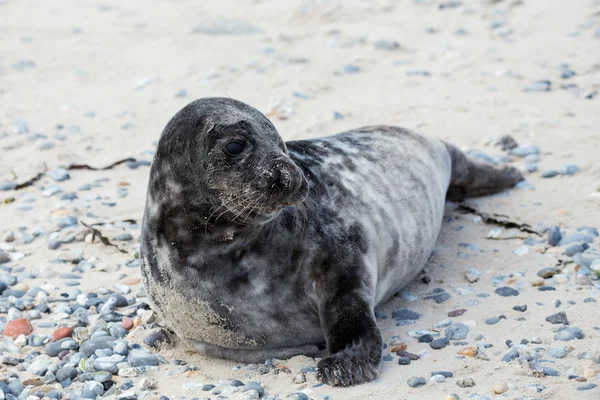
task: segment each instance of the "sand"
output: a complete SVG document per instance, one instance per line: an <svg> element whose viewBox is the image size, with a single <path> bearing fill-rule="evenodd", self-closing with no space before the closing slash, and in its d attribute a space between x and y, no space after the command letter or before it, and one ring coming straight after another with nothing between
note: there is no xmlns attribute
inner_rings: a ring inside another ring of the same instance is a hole
<svg viewBox="0 0 600 400"><path fill-rule="evenodd" d="M541 146L539 170L556 169L567 163L576 163L581 170L574 175L543 179L538 171L526 177L533 187L467 202L479 210L509 215L514 221L559 226L568 233L584 225L600 226L600 120L599 116L600 62L599 1L466 1L456 7L446 7L453 2L423 1L188 1L30 1L2 0L0 10L0 180L23 182L44 170L81 162L100 167L127 157L151 160L153 147L168 119L190 100L208 96L228 96L244 101L269 114L285 140L316 137L370 124L399 125L448 140L462 147L501 155L494 142L508 133L521 145L533 144ZM568 369L581 374L580 352L600 352L599 313L597 303L583 303L583 298L600 298L598 288L576 286L575 277L552 292L539 292L528 282L541 267L555 266L562 253L539 244L521 257L512 252L523 244L520 239L501 241L485 240L492 227L450 210L457 220L444 226L437 253L428 264L429 286L416 280L408 288L421 299L410 304L394 297L381 311L408 308L423 314L415 325L397 327L388 320L381 323L387 344L398 334L414 354L426 349L430 355L406 367L384 361L378 382L347 389L315 387L314 373L304 385L291 382L301 367L315 364L314 360L299 357L284 363L292 372L251 377L264 385L268 395L305 390L312 398L355 399L443 399L452 391L467 399L472 392L494 398L493 383L507 383L510 389L503 398L598 399L598 389L578 393L580 384L567 379ZM24 190L0 192L0 233L38 226L50 231L56 215L76 215L86 223L141 219L149 170L145 165L133 170L123 165L104 171L72 170L69 180L58 184L47 176ZM80 287L83 292L111 285L123 276L140 277L138 269L123 267L138 244L136 240L119 244L127 253L100 244L75 241L50 251L44 237L26 245L15 241L13 250L26 256L15 263L31 272L44 271L39 278L25 282L31 287L49 282L64 291L64 282L54 273L70 272L70 266L49 263L63 253L80 252L102 267L85 275ZM574 347L569 356L553 365L563 373L559 378L538 378L525 366L499 362L508 349L504 342L541 337L543 347L552 344L554 327L543 320L555 311L554 299L561 299L572 325L583 329L587 338L566 345ZM245 378L245 368L234 372L235 363L192 355L180 345L162 352L167 359L183 358L197 366L197 373L168 375L172 365L148 375L159 381L158 392L170 397L202 397L198 392L184 388L184 381L209 382ZM461 346L435 350L405 335L407 330L432 328L450 312L463 307L469 311L453 321L474 321L470 335L482 333L490 361L456 358ZM42 195L42 188L59 184L68 193L98 178L110 178L101 187L78 193L81 199L89 197L89 206ZM428 378L433 370L453 371L454 379L410 389L405 382L413 375ZM491 277L513 275L512 286L521 288L518 298L495 296ZM449 301L439 304L421 298L438 286L453 294ZM478 283L469 284L462 275L471 266L483 273ZM534 81L551 80L551 91L525 91ZM469 376L477 382L474 388L459 388L455 380ZM379 40L398 41L397 49L379 49L374 44ZM25 120L30 134L16 134L14 120ZM496 325L485 325L485 318L502 314L507 316ZM476 243L481 250L472 251L459 247L459 243ZM563 62L577 75L562 79ZM541 383L548 388L537 394L526 386ZM528 304L525 314L511 310L517 304ZM122 230L108 226L104 228L110 238ZM343 72L348 63L358 67L358 72ZM456 288L469 288L473 293L456 294ZM127 189L127 197L117 197L119 187ZM36 198L30 204L22 200L28 193ZM130 339L144 336L139 327ZM490 298L478 298L475 293L490 293ZM476 299L480 303L466 307L466 301ZM577 84L573 89L560 89L564 84ZM35 132L47 137L31 141ZM55 146L42 151L45 142ZM100 203L117 202L113 208ZM525 165L516 157L514 165Z"/></svg>

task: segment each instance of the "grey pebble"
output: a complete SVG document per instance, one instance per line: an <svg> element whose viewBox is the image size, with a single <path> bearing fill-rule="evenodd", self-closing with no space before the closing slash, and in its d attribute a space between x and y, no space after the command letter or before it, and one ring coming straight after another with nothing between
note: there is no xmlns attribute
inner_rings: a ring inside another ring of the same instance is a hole
<svg viewBox="0 0 600 400"><path fill-rule="evenodd" d="M12 190L16 188L17 184L16 182L8 181L0 181L0 191L7 191Z"/></svg>
<svg viewBox="0 0 600 400"><path fill-rule="evenodd" d="M81 346L80 351L84 353L87 357L91 357L95 352L98 349L112 348L113 345L116 339L112 337L108 336L100 336L98 337L94 337L84 342Z"/></svg>
<svg viewBox="0 0 600 400"><path fill-rule="evenodd" d="M162 328L158 328L151 331L144 339L144 343L152 348L156 349L160 348L164 344L168 344L171 342L169 337L167 333Z"/></svg>
<svg viewBox="0 0 600 400"><path fill-rule="evenodd" d="M444 332L445 336L448 340L462 340L466 338L469 331L470 330L468 326L461 323L456 323L446 328Z"/></svg>
<svg viewBox="0 0 600 400"><path fill-rule="evenodd" d="M429 344L432 349L437 349L435 350L441 349L445 347L449 344L449 339L445 337L443 338L441 338L431 341Z"/></svg>
<svg viewBox="0 0 600 400"><path fill-rule="evenodd" d="M73 379L78 375L76 369L72 367L68 366L64 366L64 367L58 370L55 374L56 379L59 383L67 379Z"/></svg>
<svg viewBox="0 0 600 400"><path fill-rule="evenodd" d="M501 287L496 289L495 292L497 294L504 297L513 296L517 296L519 295L519 291L515 289L505 286L506 287Z"/></svg>
<svg viewBox="0 0 600 400"><path fill-rule="evenodd" d="M129 353L127 359L130 364L134 367L149 366L155 366L159 365L159 361L156 356L144 350L140 349L132 349Z"/></svg>
<svg viewBox="0 0 600 400"><path fill-rule="evenodd" d="M585 391L593 389L597 387L597 384L591 383L585 385L577 387L577 390L580 391Z"/></svg>
<svg viewBox="0 0 600 400"><path fill-rule="evenodd" d="M419 377L412 377L407 380L407 382L408 386L413 387L417 387L422 386L426 384L426 382L425 378Z"/></svg>
<svg viewBox="0 0 600 400"><path fill-rule="evenodd" d="M543 170L541 174L542 178L551 178L560 175L559 171L553 169L549 169L547 170Z"/></svg>
<svg viewBox="0 0 600 400"><path fill-rule="evenodd" d="M548 234L548 244L551 246L555 246L560 243L562 239L562 235L559 227L558 226L554 226L549 229Z"/></svg>
<svg viewBox="0 0 600 400"><path fill-rule="evenodd" d="M490 317L485 320L485 323L488 325L494 325L498 323L501 319L505 319L507 318L503 315L499 315L501 316Z"/></svg>
<svg viewBox="0 0 600 400"><path fill-rule="evenodd" d="M571 328L568 328L560 330L554 337L554 340L568 341L576 339L583 339L584 337L583 331L579 328L575 327Z"/></svg>
<svg viewBox="0 0 600 400"><path fill-rule="evenodd" d="M127 232L123 232L112 238L116 241L129 241L133 240L133 236L129 233Z"/></svg>
<svg viewBox="0 0 600 400"><path fill-rule="evenodd" d="M554 358L562 358L566 356L568 352L566 348L564 347L551 347L546 350L546 354Z"/></svg>
<svg viewBox="0 0 600 400"><path fill-rule="evenodd" d="M565 255L568 255L566 256L571 257L578 253L580 253L584 251L584 249L582 245L578 244L572 244L566 248L565 251Z"/></svg>
<svg viewBox="0 0 600 400"><path fill-rule="evenodd" d="M260 398L264 396L264 390L262 386L257 382L253 381L246 383L243 388L243 392L244 391L254 390L258 392Z"/></svg>
<svg viewBox="0 0 600 400"><path fill-rule="evenodd" d="M409 357L399 357L398 360L398 364L401 365L407 365L411 364L411 361Z"/></svg>
<svg viewBox="0 0 600 400"><path fill-rule="evenodd" d="M551 91L552 85L551 81L547 80L539 80L533 82L527 87L523 90L526 92L542 92Z"/></svg>
<svg viewBox="0 0 600 400"><path fill-rule="evenodd" d="M523 312L527 311L527 305L518 305L513 307L513 310L520 312Z"/></svg>
<svg viewBox="0 0 600 400"><path fill-rule="evenodd" d="M507 362L507 363L513 360L519 356L518 350L517 349L513 347L502 357L501 361L503 362Z"/></svg>
<svg viewBox="0 0 600 400"><path fill-rule="evenodd" d="M561 374L556 370L548 367L542 366L538 366L537 365L536 370L540 372L545 376L558 376Z"/></svg>
<svg viewBox="0 0 600 400"><path fill-rule="evenodd" d="M418 313L408 309L397 309L399 310L394 310L392 313L392 318L393 318L397 320L418 320L421 316L422 315Z"/></svg>
<svg viewBox="0 0 600 400"><path fill-rule="evenodd" d="M395 50L400 48L400 44L396 41L391 40L379 39L381 40L377 40L374 44L374 47L378 49L389 50Z"/></svg>
<svg viewBox="0 0 600 400"><path fill-rule="evenodd" d="M356 73L360 71L360 67L354 64L347 64L342 67L342 72L347 73Z"/></svg>
<svg viewBox="0 0 600 400"><path fill-rule="evenodd" d="M58 341L48 343L45 348L46 353L51 357L56 357L61 351L66 350L77 350L79 347L79 345L75 339L71 338L64 338Z"/></svg>
<svg viewBox="0 0 600 400"><path fill-rule="evenodd" d="M447 379L453 377L453 373L448 371L433 371L435 372L431 372L431 376L437 375L441 375L445 378Z"/></svg>
<svg viewBox="0 0 600 400"><path fill-rule="evenodd" d="M574 164L566 164L561 167L560 172L562 175L566 175L571 176L578 172L580 170L579 169L578 165Z"/></svg>
<svg viewBox="0 0 600 400"><path fill-rule="evenodd" d="M114 343L113 348L113 352L120 355L126 356L128 353L128 345L126 341L118 341Z"/></svg>
<svg viewBox="0 0 600 400"><path fill-rule="evenodd" d="M553 314L545 318L546 321L551 323L552 324L562 324L569 325L569 322L566 313L563 311L560 312L555 314Z"/></svg>
<svg viewBox="0 0 600 400"><path fill-rule="evenodd" d="M47 175L51 177L54 181L60 182L64 181L70 178L69 174L67 170L62 168L56 168L47 172Z"/></svg>
<svg viewBox="0 0 600 400"><path fill-rule="evenodd" d="M94 399L99 396L102 396L104 393L104 386L99 382L95 382L97 381L89 380L91 381L87 381L84 385L84 389L82 394L82 398L83 397Z"/></svg>
<svg viewBox="0 0 600 400"><path fill-rule="evenodd" d="M15 396L19 396L23 391L25 387L20 381L16 380L12 380L7 383L8 390L9 390L11 394Z"/></svg>
<svg viewBox="0 0 600 400"><path fill-rule="evenodd" d="M112 379L112 375L110 372L104 371L99 371L93 374L93 380L98 382L103 383L110 381Z"/></svg>
<svg viewBox="0 0 600 400"><path fill-rule="evenodd" d="M510 154L515 156L524 157L532 155L537 155L541 152L539 146L517 146L510 151Z"/></svg>

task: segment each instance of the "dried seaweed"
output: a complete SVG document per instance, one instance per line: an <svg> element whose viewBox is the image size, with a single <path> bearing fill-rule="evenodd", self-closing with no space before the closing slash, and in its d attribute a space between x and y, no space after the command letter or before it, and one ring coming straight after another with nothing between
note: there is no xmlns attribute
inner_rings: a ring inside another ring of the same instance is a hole
<svg viewBox="0 0 600 400"><path fill-rule="evenodd" d="M47 171L47 167L44 163L44 171L43 171L39 173L35 176L22 183L16 185L14 189L14 190L18 190L31 186L36 182L40 180L45 174Z"/></svg>
<svg viewBox="0 0 600 400"><path fill-rule="evenodd" d="M94 170L92 171L108 170L113 168L121 164L128 162L134 162L138 161L134 158L127 158L115 162L105 167L101 167L99 168L93 167L87 164L72 164L66 168L68 169L66 170Z"/></svg>
<svg viewBox="0 0 600 400"><path fill-rule="evenodd" d="M102 234L100 230L97 229L92 227L92 226L80 221L81 224L92 231L93 235L93 239L94 238L98 237L103 244L107 246L111 246L117 248L117 250L121 252L127 254L128 252L122 249L118 246L110 242L108 238Z"/></svg>
<svg viewBox="0 0 600 400"><path fill-rule="evenodd" d="M510 220L508 216L499 214L491 213L493 214L488 213L480 212L471 207L463 205L458 205L456 210L464 214L473 214L481 217L483 221L487 224L497 225L508 229L515 228L519 229L520 231L542 236L539 232L535 231L530 225L525 223L521 224Z"/></svg>

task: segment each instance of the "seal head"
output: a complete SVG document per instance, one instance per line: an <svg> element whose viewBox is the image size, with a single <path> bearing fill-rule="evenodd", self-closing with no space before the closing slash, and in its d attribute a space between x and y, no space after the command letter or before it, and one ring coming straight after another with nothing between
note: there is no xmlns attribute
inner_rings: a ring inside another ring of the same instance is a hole
<svg viewBox="0 0 600 400"><path fill-rule="evenodd" d="M286 146L272 123L260 112L236 100L208 98L193 102L176 114L166 127L155 158L156 169L162 177L154 182L172 182L162 187L155 187L154 198L161 202L174 200L169 190L175 187L194 192L187 199L195 199L194 203L203 207L210 204L211 210L205 221L214 229L217 218L220 229L229 223L240 225L258 225L272 220L282 208L301 203L308 193L308 183L302 171L289 157Z"/></svg>

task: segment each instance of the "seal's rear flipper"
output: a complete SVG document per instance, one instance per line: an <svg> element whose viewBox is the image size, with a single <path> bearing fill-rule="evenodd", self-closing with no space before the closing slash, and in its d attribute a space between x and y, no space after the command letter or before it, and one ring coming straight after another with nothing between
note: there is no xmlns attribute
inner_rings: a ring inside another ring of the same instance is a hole
<svg viewBox="0 0 600 400"><path fill-rule="evenodd" d="M452 164L451 179L447 194L447 199L451 201L460 201L466 198L482 196L496 193L508 188L512 187L520 181L524 179L520 171L513 167L495 167L494 165L478 161L470 158L453 145L444 142L451 157Z"/></svg>

